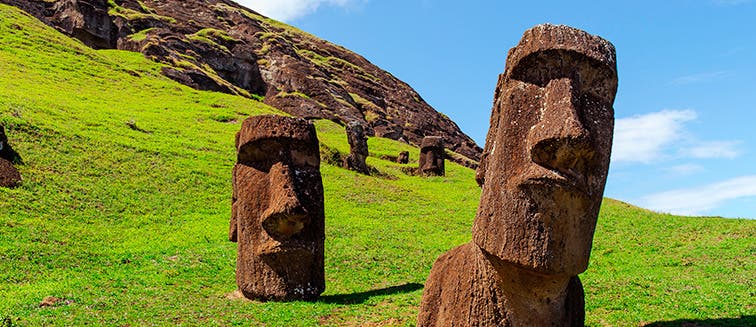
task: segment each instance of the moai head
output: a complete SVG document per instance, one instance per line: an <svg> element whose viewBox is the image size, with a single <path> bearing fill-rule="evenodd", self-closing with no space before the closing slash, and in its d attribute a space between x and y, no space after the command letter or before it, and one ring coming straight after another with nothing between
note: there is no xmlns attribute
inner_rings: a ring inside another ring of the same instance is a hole
<svg viewBox="0 0 756 327"><path fill-rule="evenodd" d="M369 168L366 163L366 160L369 155L367 140L364 131L364 127L360 122L354 121L347 125L346 130L349 146L350 144L350 153L344 160L343 165L345 168L356 171L360 173L368 175L370 172Z"/></svg>
<svg viewBox="0 0 756 327"><path fill-rule="evenodd" d="M481 200L473 227L473 241L490 255L533 271L545 274L575 276L587 268L598 213L601 202L609 164L613 131L613 103L617 88L617 78L615 50L612 44L601 38L573 28L546 24L537 26L525 32L519 44L509 51L505 73L499 78L487 141L477 178L482 187Z"/></svg>
<svg viewBox="0 0 756 327"><path fill-rule="evenodd" d="M409 151L401 151L397 159L397 163L403 164L407 164L409 161Z"/></svg>
<svg viewBox="0 0 756 327"><path fill-rule="evenodd" d="M237 273L237 284L245 297L264 300L314 299L325 289L324 274L324 249L325 229L323 188L320 170L319 144L314 126L305 120L280 116L268 115L252 117L244 121L236 141L238 157L233 173L234 190L230 239L238 242Z"/></svg>
<svg viewBox="0 0 756 327"><path fill-rule="evenodd" d="M364 127L360 122L355 121L350 123L346 127L346 131L350 148L350 153L358 154L367 157L369 154L367 142L367 137L365 136Z"/></svg>
<svg viewBox="0 0 756 327"><path fill-rule="evenodd" d="M439 136L427 136L423 138L421 145L421 151L419 159L419 171L422 176L444 176L445 172L444 159L445 161L444 143L443 138Z"/></svg>

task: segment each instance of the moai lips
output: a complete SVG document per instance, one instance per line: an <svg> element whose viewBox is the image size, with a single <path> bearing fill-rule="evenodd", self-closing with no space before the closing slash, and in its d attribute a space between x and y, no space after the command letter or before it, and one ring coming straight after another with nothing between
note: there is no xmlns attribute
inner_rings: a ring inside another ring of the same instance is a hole
<svg viewBox="0 0 756 327"><path fill-rule="evenodd" d="M319 145L314 126L305 120L280 116L267 115L252 117L244 121L236 142L238 157L233 172L233 202L229 239L238 243L236 279L239 289L246 298L262 300L312 300L325 290L324 269L324 249L325 229L323 187L320 172Z"/></svg>
<svg viewBox="0 0 756 327"><path fill-rule="evenodd" d="M419 173L424 176L445 176L445 151L443 138L439 136L425 136L421 144L421 151L419 159Z"/></svg>
<svg viewBox="0 0 756 327"><path fill-rule="evenodd" d="M537 26L525 32L519 44L509 52L505 71L496 88L490 126L482 159L475 178L482 187L481 199L472 229L473 241L444 254L433 266L424 294L418 321L418 326L582 326L584 318L583 290L577 275L586 270L609 163L613 130L613 103L617 88L615 49L608 41L572 27L548 25Z"/></svg>

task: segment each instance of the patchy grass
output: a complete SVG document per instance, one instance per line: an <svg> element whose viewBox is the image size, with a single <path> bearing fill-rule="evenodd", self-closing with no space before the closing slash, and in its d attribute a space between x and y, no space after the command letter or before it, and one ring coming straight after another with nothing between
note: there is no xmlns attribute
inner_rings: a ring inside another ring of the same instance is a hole
<svg viewBox="0 0 756 327"><path fill-rule="evenodd" d="M118 51L93 51L8 6L0 5L0 121L26 164L18 166L25 179L19 188L0 190L0 326L163 325L254 326L372 325L413 326L424 282L436 256L468 240L479 197L473 171L450 163L445 177L424 178L403 174L400 164L378 159L407 149L415 166L419 149L387 139L370 138L368 164L376 168L382 177L363 176L326 163L322 167L326 204L326 291L318 302L264 303L226 298L234 289L235 244L227 241L234 135L245 116L278 112L254 99L189 89L160 75L160 65L144 59L141 54ZM713 218L688 218L657 214L608 199L601 210L590 268L582 277L586 291L588 326L754 325L754 281L756 242L756 222ZM316 122L321 145L341 154L349 151L343 128L329 121ZM47 308L38 306L48 295L60 299ZM150 133L134 131L126 122Z"/></svg>

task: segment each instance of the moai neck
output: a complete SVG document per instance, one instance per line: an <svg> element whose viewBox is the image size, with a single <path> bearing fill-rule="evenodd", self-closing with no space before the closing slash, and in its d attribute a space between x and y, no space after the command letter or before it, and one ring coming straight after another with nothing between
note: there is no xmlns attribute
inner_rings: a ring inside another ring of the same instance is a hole
<svg viewBox="0 0 756 327"><path fill-rule="evenodd" d="M512 326L566 326L569 322L566 306L566 301L568 294L568 287L571 276L551 275L540 274L503 261L494 256L486 254L486 256L492 263L499 277L499 287L504 294L510 307L507 315Z"/></svg>

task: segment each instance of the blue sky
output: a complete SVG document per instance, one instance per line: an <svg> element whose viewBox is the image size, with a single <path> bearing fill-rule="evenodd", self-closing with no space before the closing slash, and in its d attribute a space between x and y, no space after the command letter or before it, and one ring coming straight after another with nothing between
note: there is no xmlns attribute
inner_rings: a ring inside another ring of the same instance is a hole
<svg viewBox="0 0 756 327"><path fill-rule="evenodd" d="M517 43L525 30L540 23L567 24L607 38L618 49L619 90L615 104L616 127L611 169L604 195L654 210L679 214L756 218L756 132L756 0L619 1L613 2L564 1L518 2L487 0L456 1L406 0L247 0L240 3L327 40L353 50L411 85L437 110L446 114L480 145L484 144L497 77L504 69L507 51Z"/></svg>

